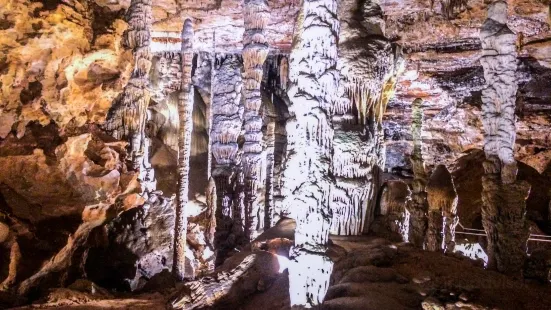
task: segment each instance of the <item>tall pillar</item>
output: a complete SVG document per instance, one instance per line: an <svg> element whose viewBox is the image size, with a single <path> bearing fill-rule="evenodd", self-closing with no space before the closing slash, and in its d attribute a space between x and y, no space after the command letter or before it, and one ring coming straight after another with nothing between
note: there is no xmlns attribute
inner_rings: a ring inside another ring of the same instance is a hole
<svg viewBox="0 0 551 310"><path fill-rule="evenodd" d="M128 9L126 19L129 25L123 37L123 44L126 48L131 49L134 57L134 69L121 97L120 101L115 103L111 111L105 126L107 130L112 132L113 136L118 139L129 139L129 155L133 169L140 172L140 181L153 181L152 172L146 155L149 144L145 136L145 127L150 96L148 88L152 56L150 50L151 38L150 34L152 21L151 0L132 0Z"/></svg>
<svg viewBox="0 0 551 310"><path fill-rule="evenodd" d="M418 98L412 104L412 127L413 149L411 157L411 162L413 170L414 178L411 185L411 196L407 203L406 207L409 214L410 223L409 226L409 240L415 247L423 247L427 228L427 215L428 207L426 190L426 186L428 177L426 172L422 155L422 144L421 135L424 118L422 105L423 101Z"/></svg>
<svg viewBox="0 0 551 310"><path fill-rule="evenodd" d="M287 94L290 100L289 109L290 117L286 125L287 137L287 157L283 174L282 193L284 197L282 202L283 208L289 210L296 221L295 243L290 252L289 281L291 307L314 307L321 304L328 288L333 263L325 254L332 217L329 202L331 182L330 177L330 165L333 135L330 113L331 106L336 102L339 73L336 68L339 25L336 0L304 0L295 29L294 43L289 62L289 78Z"/></svg>
<svg viewBox="0 0 551 310"><path fill-rule="evenodd" d="M263 217L264 209L260 203L265 194L265 174L263 161L262 130L263 121L258 112L262 103L261 86L263 71L263 66L268 53L268 44L264 34L264 29L268 21L267 6L265 0L246 0L244 8L244 27L245 25L243 54L244 72L244 85L245 107L244 113L245 141L243 148L244 189L245 221L245 235L249 241L255 238L264 224Z"/></svg>
<svg viewBox="0 0 551 310"><path fill-rule="evenodd" d="M482 56L480 61L483 68L486 84L482 92L482 119L484 130L484 150L486 157L484 164L485 174L482 179L483 190L482 223L486 232L488 240L487 252L488 256L488 268L496 268L501 272L517 276L521 274L526 254L525 249L529 234L528 227L525 221L526 201L530 188L528 182L516 180L517 164L514 155L514 147L516 135L515 120L515 105L518 86L516 82L516 73L518 64L516 46L516 36L507 26L507 3L503 1L497 1L490 4L488 8L488 17L481 28L480 35L482 46Z"/></svg>
<svg viewBox="0 0 551 310"><path fill-rule="evenodd" d="M188 202L190 161L191 145L191 135L193 127L193 100L194 94L191 80L193 57L193 25L190 19L186 19L184 23L181 35L182 44L181 47L181 61L182 74L181 87L178 100L179 123L178 146L178 166L177 170L178 174L176 214L174 242L174 254L173 273L178 280L183 280L185 275L185 251L187 227L187 218L185 212L185 208Z"/></svg>
<svg viewBox="0 0 551 310"><path fill-rule="evenodd" d="M340 32L347 34L339 40L339 55L338 66L340 77L337 103L332 106L332 122L334 130L332 166L332 174L335 178L331 201L333 212L331 234L350 235L358 235L368 231L374 218L378 191L381 185L381 172L384 165L384 134L382 128L382 116L394 87L399 68L399 54L384 34L384 17L378 0L370 0L359 2L352 0L342 0L339 5L345 8L339 12L340 19L352 22L342 23ZM363 20L360 24L357 20Z"/></svg>
<svg viewBox="0 0 551 310"><path fill-rule="evenodd" d="M217 200L216 213L217 219L215 241L217 252L217 264L222 262L227 252L235 246L237 240L236 230L240 229L240 214L234 214L234 205L238 199L236 191L239 174L238 138L241 132L242 124L240 101L241 103L242 80L240 59L235 55L217 55L214 76L212 84L212 125L210 138L212 142L212 154L214 158L214 168L212 172L212 177L215 182Z"/></svg>
<svg viewBox="0 0 551 310"><path fill-rule="evenodd" d="M264 229L267 229L271 227L275 224L275 215L274 192L274 181L275 153L275 134L277 115L273 102L271 102L271 109L266 109L264 112L264 117L266 125L266 132L264 136L266 155L266 161L265 204L264 225Z"/></svg>

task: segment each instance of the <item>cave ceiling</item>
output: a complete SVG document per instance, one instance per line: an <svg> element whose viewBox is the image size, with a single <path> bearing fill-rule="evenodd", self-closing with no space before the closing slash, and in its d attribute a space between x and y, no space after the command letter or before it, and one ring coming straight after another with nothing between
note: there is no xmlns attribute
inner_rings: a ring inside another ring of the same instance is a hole
<svg viewBox="0 0 551 310"><path fill-rule="evenodd" d="M402 46L406 56L406 68L397 83L395 96L390 102L384 117L385 137L387 141L387 172L395 168L406 170L410 169L408 157L411 151L411 139L409 131L411 102L416 98L423 98L427 119L422 138L427 141L424 151L429 167L442 163L450 165L464 152L470 149L482 147L482 130L479 118L481 105L480 92L484 85L483 71L479 61L481 53L479 29L486 17L487 2L482 0L456 1L426 1L404 0L396 1L382 0L380 5L383 12L387 37ZM549 24L549 0L516 0L509 2L507 26L517 34L519 54L521 64L518 76L519 81L517 137L517 158L543 171L547 165L540 152L551 148L551 137L549 131L551 104L551 30ZM184 19L190 17L195 25L194 47L198 50L222 53L238 53L242 50L243 24L243 1L163 1L153 2L153 50L173 50L179 47L179 33ZM294 25L298 14L299 0L269 0L268 5L270 10L265 32L272 54L288 54L291 48ZM97 4L115 11L127 8L131 1L105 1L97 0ZM341 1L338 14L355 7L355 1ZM341 40L353 35L353 27L342 27L340 35ZM351 23L345 19L341 19L341 23Z"/></svg>

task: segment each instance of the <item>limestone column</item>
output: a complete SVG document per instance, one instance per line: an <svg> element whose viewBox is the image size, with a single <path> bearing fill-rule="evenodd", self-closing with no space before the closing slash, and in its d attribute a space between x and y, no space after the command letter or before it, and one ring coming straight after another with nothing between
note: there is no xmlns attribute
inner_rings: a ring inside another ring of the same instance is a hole
<svg viewBox="0 0 551 310"><path fill-rule="evenodd" d="M246 0L244 7L244 23L245 29L243 41L244 85L245 107L244 113L245 139L242 163L244 171L244 181L245 229L245 235L249 241L255 238L264 223L263 218L264 209L260 203L265 194L265 174L263 162L262 129L262 119L259 114L260 107L262 102L261 91L261 85L263 73L263 66L268 53L268 44L264 34L264 29L268 21L267 6L265 0Z"/></svg>
<svg viewBox="0 0 551 310"><path fill-rule="evenodd" d="M338 92L339 100L332 107L332 122L334 130L332 168L332 174L335 178L331 201L333 216L331 234L350 235L358 235L368 231L373 220L379 187L381 186L381 170L384 165L384 156L379 156L384 148L382 124L382 116L394 87L395 78L398 73L397 61L400 57L384 34L384 17L378 1L366 1L342 0L340 4L339 17L347 22L341 24L341 33L347 34L339 39L339 52L338 68L340 72L340 79Z"/></svg>
<svg viewBox="0 0 551 310"><path fill-rule="evenodd" d="M178 147L178 180L175 229L174 242L174 254L173 273L178 280L183 280L185 275L185 251L187 227L187 218L185 212L185 207L188 202L189 182L189 165L191 149L191 135L193 127L193 100L194 94L191 80L193 57L193 26L190 19L186 19L184 23L181 35L182 44L181 47L181 57L182 79L178 102L179 122Z"/></svg>
<svg viewBox="0 0 551 310"><path fill-rule="evenodd" d="M132 50L134 58L134 68L130 78L119 101L114 104L105 126L107 130L112 132L113 136L118 139L129 139L129 155L133 169L140 172L140 179L153 181L153 176L148 176L148 158L143 154L147 151L148 143L144 134L150 95L148 88L149 80L149 73L151 66L151 58L150 47L151 41L150 30L152 21L151 0L132 0L128 9L126 19L128 23L128 28L125 32L123 39L123 46Z"/></svg>
<svg viewBox="0 0 551 310"><path fill-rule="evenodd" d="M336 0L304 0L296 24L294 42L289 62L289 79L287 92L290 102L288 107L290 116L286 126L287 138L287 154L283 176L282 193L284 197L282 203L283 209L289 210L296 221L295 244L290 251L289 281L291 307L314 307L321 304L328 288L333 263L325 254L332 217L329 202L331 182L330 177L330 166L333 132L330 117L331 106L336 102L336 92L340 75L336 68L339 25Z"/></svg>
<svg viewBox="0 0 551 310"><path fill-rule="evenodd" d="M486 232L488 240L487 252L488 256L488 268L495 268L499 271L516 276L520 276L526 255L525 250L527 239L529 235L528 227L525 221L526 201L530 188L527 182L516 180L517 164L514 155L514 147L516 135L515 120L515 103L518 86L516 82L516 73L518 64L516 46L516 36L507 26L507 3L503 1L497 1L490 4L488 8L488 17L481 28L480 35L482 46L482 56L480 60L484 73L486 84L482 92L482 119L484 130L484 150L486 157L484 164L485 175L482 180L483 190L482 223Z"/></svg>
<svg viewBox="0 0 551 310"><path fill-rule="evenodd" d="M275 224L275 215L274 192L274 185L275 147L275 134L277 115L272 101L271 107L274 109L266 109L264 116L266 125L266 132L264 136L265 141L266 161L265 204L264 225L264 229L267 229L271 227Z"/></svg>
<svg viewBox="0 0 551 310"><path fill-rule="evenodd" d="M411 162L413 170L414 178L411 184L411 196L407 203L406 207L409 214L410 223L409 224L409 240L415 247L423 247L427 228L427 215L428 207L426 190L426 186L428 177L426 172L422 155L422 145L421 134L424 117L422 105L422 100L418 98L412 104L412 127L413 149L411 157Z"/></svg>
<svg viewBox="0 0 551 310"><path fill-rule="evenodd" d="M214 158L212 177L215 182L217 200L216 213L217 222L216 227L215 246L217 250L217 263L221 263L225 256L226 252L234 247L236 243L235 226L240 226L240 214L234 214L234 204L238 194L235 188L238 182L240 158L238 153L239 149L237 141L242 127L241 108L240 104L242 87L241 64L237 55L217 55L212 86L212 124L210 138L212 142L212 154Z"/></svg>

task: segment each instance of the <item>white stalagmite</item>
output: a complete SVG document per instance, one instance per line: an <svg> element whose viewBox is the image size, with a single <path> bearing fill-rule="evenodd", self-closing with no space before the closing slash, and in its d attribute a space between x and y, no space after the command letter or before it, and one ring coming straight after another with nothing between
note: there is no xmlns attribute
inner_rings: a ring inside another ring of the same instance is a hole
<svg viewBox="0 0 551 310"><path fill-rule="evenodd" d="M145 135L145 127L150 96L148 89L149 79L149 73L151 65L151 54L150 50L151 38L150 34L152 21L151 0L132 0L127 13L128 28L125 33L123 45L127 48L132 50L134 58L134 69L121 97L120 101L115 103L105 126L107 130L112 132L113 136L118 139L130 139L130 147L129 151L133 169L140 171L140 180L151 179L147 172L149 167L148 160L144 154L148 146Z"/></svg>
<svg viewBox="0 0 551 310"><path fill-rule="evenodd" d="M284 197L282 204L283 208L289 210L296 221L295 244L291 249L289 271L291 307L314 307L321 304L328 288L333 263L325 254L332 217L329 203L331 183L330 176L330 164L333 134L330 116L331 107L336 101L339 73L336 68L339 25L336 0L304 0L295 29L295 35L289 61L289 78L287 94L290 100L289 108L290 117L286 125L287 135L287 157L283 174L282 193Z"/></svg>
<svg viewBox="0 0 551 310"><path fill-rule="evenodd" d="M516 276L521 276L526 254L525 249L527 240L529 235L528 226L525 220L526 206L526 199L530 190L530 186L527 182L516 180L517 164L513 154L516 134L515 119L515 107L517 88L516 73L518 64L516 46L516 36L507 26L507 3L503 1L496 1L488 6L488 17L481 28L480 35L483 53L480 61L483 68L486 84L482 92L482 120L484 128L484 149L486 157L484 164L485 174L482 179L483 190L482 195L482 223L487 235L488 268L495 268L499 271Z"/></svg>
<svg viewBox="0 0 551 310"><path fill-rule="evenodd" d="M189 165L191 149L191 135L193 127L192 112L193 114L193 87L191 83L193 52L192 48L193 40L193 25L190 19L186 19L183 26L181 38L182 42L181 48L182 70L181 90L180 90L178 103L179 119L178 152L178 180L175 229L174 242L174 252L173 273L178 280L183 280L185 275L185 253L187 226L187 218L185 212L185 207L188 202L189 182Z"/></svg>
<svg viewBox="0 0 551 310"><path fill-rule="evenodd" d="M249 241L255 238L264 225L263 216L265 209L261 207L260 198L265 196L265 171L263 162L262 127L263 123L259 113L262 101L261 92L261 86L263 71L263 66L268 53L268 45L264 33L264 29L268 20L267 3L263 0L246 0L244 7L244 27L245 25L243 54L244 72L244 92L245 102L244 117L245 139L242 162L244 174L245 235Z"/></svg>

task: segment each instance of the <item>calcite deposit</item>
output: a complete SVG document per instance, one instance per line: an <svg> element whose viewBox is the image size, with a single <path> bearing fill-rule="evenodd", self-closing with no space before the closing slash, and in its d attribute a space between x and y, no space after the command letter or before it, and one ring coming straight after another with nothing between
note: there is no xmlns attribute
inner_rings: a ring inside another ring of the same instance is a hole
<svg viewBox="0 0 551 310"><path fill-rule="evenodd" d="M312 308L335 309L534 309L551 305L546 286L551 280L551 23L550 0L439 0L306 0L182 1L160 0L0 0L0 308L31 307L170 309L295 309Z"/></svg>

